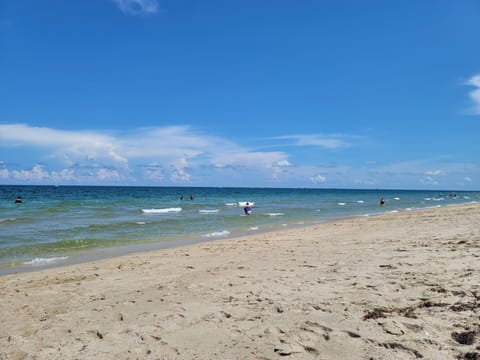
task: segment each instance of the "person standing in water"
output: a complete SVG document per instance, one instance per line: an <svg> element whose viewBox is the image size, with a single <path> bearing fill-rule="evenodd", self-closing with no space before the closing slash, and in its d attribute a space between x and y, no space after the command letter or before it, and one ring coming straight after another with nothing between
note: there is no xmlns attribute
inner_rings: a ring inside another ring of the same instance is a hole
<svg viewBox="0 0 480 360"><path fill-rule="evenodd" d="M245 215L250 215L252 212L252 208L249 203L250 202L246 202L246 204L244 208L244 211Z"/></svg>
<svg viewBox="0 0 480 360"><path fill-rule="evenodd" d="M385 203L383 196L380 201L380 205L384 205Z"/></svg>

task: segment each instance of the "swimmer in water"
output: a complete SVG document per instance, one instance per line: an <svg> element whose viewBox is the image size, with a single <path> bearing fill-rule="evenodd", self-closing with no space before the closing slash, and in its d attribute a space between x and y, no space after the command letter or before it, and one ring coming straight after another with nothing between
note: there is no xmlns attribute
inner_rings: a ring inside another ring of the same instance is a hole
<svg viewBox="0 0 480 360"><path fill-rule="evenodd" d="M247 202L245 208L244 206L244 211L245 215L250 215L252 212L252 208L249 203L250 202Z"/></svg>

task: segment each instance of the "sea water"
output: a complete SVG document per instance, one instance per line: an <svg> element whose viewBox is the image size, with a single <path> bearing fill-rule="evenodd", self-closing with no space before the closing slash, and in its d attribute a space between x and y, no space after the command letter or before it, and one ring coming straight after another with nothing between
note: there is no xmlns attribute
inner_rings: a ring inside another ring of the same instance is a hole
<svg viewBox="0 0 480 360"><path fill-rule="evenodd" d="M234 236L295 226L319 223L355 216L371 216L389 212L409 211L417 209L480 201L480 192L445 191L319 189L231 188L143 187L44 186L0 186L0 274L55 265L134 251L176 246L195 242L229 238ZM252 215L244 215L243 207L246 202L253 204ZM17 196L22 196L22 203L14 203ZM385 205L379 206L380 197L385 199Z"/></svg>

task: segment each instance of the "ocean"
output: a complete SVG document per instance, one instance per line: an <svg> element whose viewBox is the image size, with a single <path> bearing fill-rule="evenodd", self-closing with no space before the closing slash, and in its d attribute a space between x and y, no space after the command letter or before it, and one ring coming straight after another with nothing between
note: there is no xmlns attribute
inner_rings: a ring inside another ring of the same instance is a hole
<svg viewBox="0 0 480 360"><path fill-rule="evenodd" d="M16 186L2 185L0 189L0 274L29 270L119 255L134 251L143 251L217 239L223 239L255 232L263 232L288 227L322 223L344 218L360 216L371 216L391 212L409 211L417 209L480 201L480 192L459 191L318 189L151 187L42 186ZM252 215L244 215L243 208L245 201L253 204ZM14 203L18 195L22 198L22 203ZM380 198L385 199L385 204L380 206Z"/></svg>

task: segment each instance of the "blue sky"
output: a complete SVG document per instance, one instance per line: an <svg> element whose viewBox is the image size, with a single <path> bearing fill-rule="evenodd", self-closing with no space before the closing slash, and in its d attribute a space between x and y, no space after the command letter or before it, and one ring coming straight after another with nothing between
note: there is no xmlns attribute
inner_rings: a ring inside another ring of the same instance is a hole
<svg viewBox="0 0 480 360"><path fill-rule="evenodd" d="M477 0L400 1L308 0L297 1L275 0L212 1L186 0L100 0L78 1L50 0L0 0L0 184L172 185L185 186L241 186L337 188L480 189L480 48L479 44L480 4Z"/></svg>

